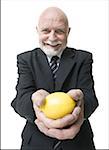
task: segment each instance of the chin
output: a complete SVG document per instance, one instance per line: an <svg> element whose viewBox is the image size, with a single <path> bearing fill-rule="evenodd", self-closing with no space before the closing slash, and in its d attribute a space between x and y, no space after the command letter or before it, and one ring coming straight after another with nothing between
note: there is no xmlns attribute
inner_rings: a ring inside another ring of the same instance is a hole
<svg viewBox="0 0 109 150"><path fill-rule="evenodd" d="M41 45L41 48L46 55L49 56L55 56L59 54L63 49L62 48L58 49L56 49L56 50L52 48L48 48L44 46L42 47Z"/></svg>

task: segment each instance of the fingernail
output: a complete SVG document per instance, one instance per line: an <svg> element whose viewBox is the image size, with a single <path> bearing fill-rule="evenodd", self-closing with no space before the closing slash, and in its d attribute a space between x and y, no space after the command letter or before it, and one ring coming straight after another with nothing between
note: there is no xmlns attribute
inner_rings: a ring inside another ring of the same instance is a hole
<svg viewBox="0 0 109 150"><path fill-rule="evenodd" d="M37 124L38 120L37 122L37 118L35 121L35 124Z"/></svg>
<svg viewBox="0 0 109 150"><path fill-rule="evenodd" d="M38 102L36 103L38 107L41 105L40 101L36 101Z"/></svg>
<svg viewBox="0 0 109 150"><path fill-rule="evenodd" d="M78 109L76 111L76 115L79 115L81 110L78 106Z"/></svg>

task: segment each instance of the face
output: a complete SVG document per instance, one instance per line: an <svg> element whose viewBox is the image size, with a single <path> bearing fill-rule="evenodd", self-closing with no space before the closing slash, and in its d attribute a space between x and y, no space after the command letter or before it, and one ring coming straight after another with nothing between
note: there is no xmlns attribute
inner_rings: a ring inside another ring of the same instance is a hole
<svg viewBox="0 0 109 150"><path fill-rule="evenodd" d="M39 24L38 28L39 40L40 47L44 52L45 54L49 56L53 56L57 55L62 51L65 49L67 43L67 39L69 31L68 25L66 23L63 17L62 19L62 16L58 16L54 14L55 15L48 15L50 14L46 15L46 16L41 18Z"/></svg>

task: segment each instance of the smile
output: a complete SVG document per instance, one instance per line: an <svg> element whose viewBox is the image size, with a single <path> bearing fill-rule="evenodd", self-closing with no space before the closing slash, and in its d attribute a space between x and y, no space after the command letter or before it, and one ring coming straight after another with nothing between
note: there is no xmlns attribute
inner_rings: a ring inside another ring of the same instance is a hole
<svg viewBox="0 0 109 150"><path fill-rule="evenodd" d="M56 44L54 45L46 43L44 44L51 47L56 47L60 46L60 44Z"/></svg>

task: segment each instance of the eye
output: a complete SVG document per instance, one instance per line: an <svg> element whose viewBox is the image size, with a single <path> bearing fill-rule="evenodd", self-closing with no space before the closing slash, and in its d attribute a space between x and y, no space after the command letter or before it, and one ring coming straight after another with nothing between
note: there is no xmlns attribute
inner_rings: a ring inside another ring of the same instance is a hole
<svg viewBox="0 0 109 150"><path fill-rule="evenodd" d="M47 29L42 29L41 32L45 34L47 34L51 31L50 30L46 28Z"/></svg>
<svg viewBox="0 0 109 150"><path fill-rule="evenodd" d="M58 34L64 34L66 32L62 29L57 29L55 32Z"/></svg>

